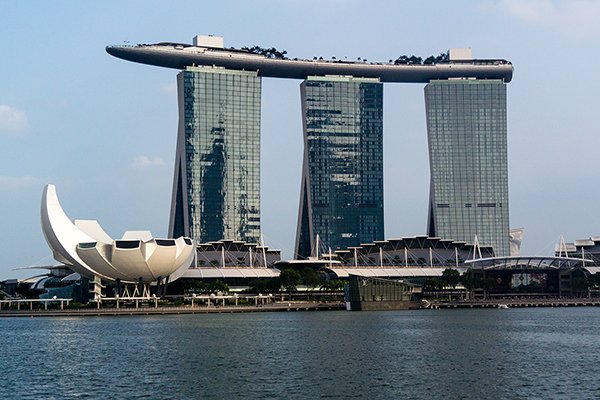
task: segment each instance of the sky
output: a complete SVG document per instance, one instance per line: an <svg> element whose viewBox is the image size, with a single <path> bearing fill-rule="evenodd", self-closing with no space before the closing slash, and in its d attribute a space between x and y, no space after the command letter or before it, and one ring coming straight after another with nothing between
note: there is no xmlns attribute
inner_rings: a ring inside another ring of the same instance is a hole
<svg viewBox="0 0 600 400"><path fill-rule="evenodd" d="M515 69L512 83L508 83L508 119L510 227L526 229L521 254L551 255L561 235L568 241L600 235L600 213L596 212L600 191L600 126L597 121L599 85L600 1L489 0L415 1L304 0L138 1L56 1L0 0L0 280L45 272L13 268L54 263L41 231L39 210L43 186L55 183L61 204L71 219L96 219L116 239L127 230L151 230L156 237L166 236L170 206L177 127L176 70L126 62L106 54L105 45L167 42L190 43L196 34L223 35L226 47L261 46L287 50L291 58L330 57L384 61L406 54L427 57L454 48L472 48L475 58L503 58L511 61ZM295 238L301 177L302 145L299 80L263 78L261 126L261 206L262 230L267 246L281 249L284 258L291 258ZM423 84L390 83L384 85L384 137L385 237L392 238L426 233L429 174Z"/></svg>

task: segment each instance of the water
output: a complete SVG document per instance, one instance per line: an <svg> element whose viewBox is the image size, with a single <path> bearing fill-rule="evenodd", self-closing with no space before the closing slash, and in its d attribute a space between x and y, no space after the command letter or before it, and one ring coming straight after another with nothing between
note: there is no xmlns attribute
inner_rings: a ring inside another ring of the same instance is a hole
<svg viewBox="0 0 600 400"><path fill-rule="evenodd" d="M156 399L271 399L284 398L371 399L418 398L437 399L600 398L600 382L597 378L600 343L600 308L532 308L504 310L490 309L401 311L397 312L301 312L159 316L64 318L0 318L0 399L71 399L75 398Z"/></svg>

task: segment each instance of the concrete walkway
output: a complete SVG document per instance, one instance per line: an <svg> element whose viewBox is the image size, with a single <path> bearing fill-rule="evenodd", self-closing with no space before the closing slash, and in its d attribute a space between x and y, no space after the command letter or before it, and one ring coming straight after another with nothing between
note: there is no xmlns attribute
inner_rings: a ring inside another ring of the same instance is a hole
<svg viewBox="0 0 600 400"><path fill-rule="evenodd" d="M193 314L224 313L265 312L300 311L316 311L341 310L345 309L344 303L329 303L294 302L290 303L281 303L267 304L260 306L199 306L188 306L171 307L167 306L130 308L102 308L98 309L94 308L35 310L0 310L0 317L54 317L85 316L116 316L139 315Z"/></svg>
<svg viewBox="0 0 600 400"><path fill-rule="evenodd" d="M510 308L523 307L564 307L587 306L600 306L600 298L551 298L529 299L518 299L499 299L477 300L463 301L465 300L455 301L430 301L429 308L495 308L506 305Z"/></svg>

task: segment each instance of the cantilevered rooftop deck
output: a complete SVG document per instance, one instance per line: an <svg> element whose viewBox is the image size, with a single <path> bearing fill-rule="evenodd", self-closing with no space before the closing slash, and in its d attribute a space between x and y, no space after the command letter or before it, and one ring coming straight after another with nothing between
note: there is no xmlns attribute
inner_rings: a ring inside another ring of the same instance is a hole
<svg viewBox="0 0 600 400"><path fill-rule="evenodd" d="M106 51L115 57L134 62L181 70L188 66L212 66L238 70L253 70L258 71L259 76L279 78L304 79L310 76L343 75L358 77L379 78L381 82L427 83L437 79L465 78L486 79L499 79L509 83L512 79L513 67L511 63L505 60L465 60L445 62L436 64L416 64L368 63L364 61L329 60L319 59L311 60L279 58L271 58L242 50L194 46L186 44L167 43L131 46L107 46Z"/></svg>

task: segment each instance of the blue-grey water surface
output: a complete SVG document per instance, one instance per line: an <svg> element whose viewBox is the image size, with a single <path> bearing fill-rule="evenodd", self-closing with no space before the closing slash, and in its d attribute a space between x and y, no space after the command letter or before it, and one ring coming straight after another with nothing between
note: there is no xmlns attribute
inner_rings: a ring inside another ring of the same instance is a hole
<svg viewBox="0 0 600 400"><path fill-rule="evenodd" d="M419 398L442 399L489 399L546 398L583 399L600 398L600 308L527 308L506 310L488 309L399 311L395 312L301 312L117 317L51 318L0 318L0 343L1 399L69 399L73 398L124 399L272 399L285 398L372 399Z"/></svg>

